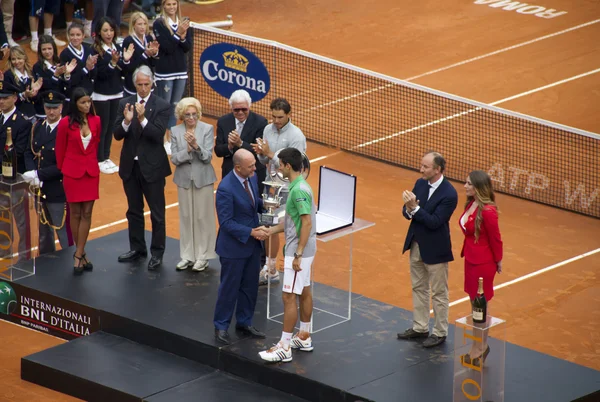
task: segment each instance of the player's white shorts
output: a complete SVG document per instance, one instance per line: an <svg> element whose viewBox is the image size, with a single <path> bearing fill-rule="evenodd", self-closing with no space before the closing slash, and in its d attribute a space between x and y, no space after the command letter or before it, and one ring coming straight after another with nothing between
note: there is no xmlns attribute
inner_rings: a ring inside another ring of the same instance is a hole
<svg viewBox="0 0 600 402"><path fill-rule="evenodd" d="M290 293L294 293L298 295L302 294L304 287L310 286L311 282L311 270L314 257L302 257L300 265L302 270L296 272L292 267L294 256L285 256L284 264L283 292Z"/></svg>

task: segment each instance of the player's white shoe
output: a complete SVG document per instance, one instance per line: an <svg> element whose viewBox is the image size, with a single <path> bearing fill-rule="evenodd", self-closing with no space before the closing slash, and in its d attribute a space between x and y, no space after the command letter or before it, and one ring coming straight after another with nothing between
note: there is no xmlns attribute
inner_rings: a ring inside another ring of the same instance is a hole
<svg viewBox="0 0 600 402"><path fill-rule="evenodd" d="M292 361L292 352L291 347L286 350L281 342L279 342L271 348L265 351L259 352L259 356L264 360L270 362L288 362Z"/></svg>
<svg viewBox="0 0 600 402"><path fill-rule="evenodd" d="M259 277L259 286L265 286L270 282L271 284L278 283L280 280L280 276L278 271L275 271L275 274L269 273L269 269L267 265L266 264L260 272Z"/></svg>
<svg viewBox="0 0 600 402"><path fill-rule="evenodd" d="M297 334L292 337L290 345L292 349L297 349L301 351L305 351L308 352L313 351L314 348L312 344L312 340L310 336L305 340L303 340L297 336L299 335Z"/></svg>

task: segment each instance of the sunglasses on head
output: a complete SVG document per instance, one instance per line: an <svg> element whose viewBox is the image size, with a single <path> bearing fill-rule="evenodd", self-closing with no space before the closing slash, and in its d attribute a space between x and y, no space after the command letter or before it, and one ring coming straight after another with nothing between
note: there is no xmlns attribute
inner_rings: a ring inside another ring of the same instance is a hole
<svg viewBox="0 0 600 402"><path fill-rule="evenodd" d="M234 108L233 110L235 113L244 112L244 113L248 111L250 109L246 108Z"/></svg>

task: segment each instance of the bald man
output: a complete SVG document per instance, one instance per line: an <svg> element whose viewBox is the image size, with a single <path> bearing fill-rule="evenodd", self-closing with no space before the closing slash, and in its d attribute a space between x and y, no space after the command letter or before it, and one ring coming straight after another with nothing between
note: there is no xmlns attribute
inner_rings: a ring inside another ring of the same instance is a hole
<svg viewBox="0 0 600 402"><path fill-rule="evenodd" d="M217 341L224 344L230 344L228 330L235 308L236 310L236 330L245 335L257 338L265 338L265 334L259 331L252 325L252 321L258 292L258 276L260 269L261 241L268 237L268 231L265 227L259 226L258 213L263 211L263 202L258 190L256 172L256 159L250 151L240 148L232 156L234 168L223 178L218 187L216 195L216 207L219 223L219 230L216 243L216 252L219 256L221 267L221 282L219 288L214 317L215 335Z"/></svg>

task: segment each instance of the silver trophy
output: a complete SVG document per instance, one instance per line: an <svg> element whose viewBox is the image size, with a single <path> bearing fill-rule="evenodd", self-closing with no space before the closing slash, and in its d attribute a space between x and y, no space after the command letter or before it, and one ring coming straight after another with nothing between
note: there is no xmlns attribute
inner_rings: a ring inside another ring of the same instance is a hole
<svg viewBox="0 0 600 402"><path fill-rule="evenodd" d="M263 200L263 205L267 212L260 214L260 224L266 226L271 226L279 224L278 217L281 205L286 203L289 192L288 188L289 180L283 177L279 169L279 160L277 156L280 150L274 153L274 157L267 167L267 180L263 182L264 188L262 196ZM307 156L303 152L303 167L302 174L305 180L308 178L310 171L310 162Z"/></svg>

